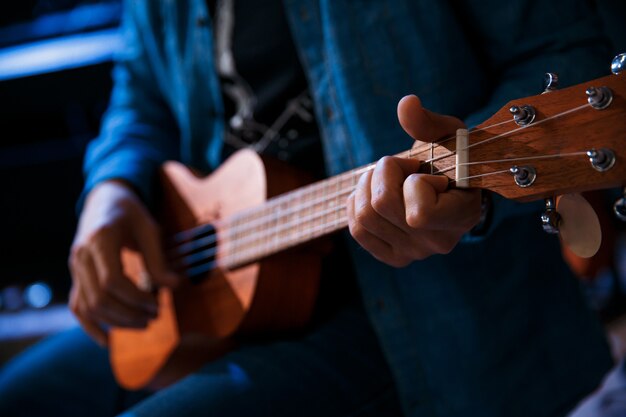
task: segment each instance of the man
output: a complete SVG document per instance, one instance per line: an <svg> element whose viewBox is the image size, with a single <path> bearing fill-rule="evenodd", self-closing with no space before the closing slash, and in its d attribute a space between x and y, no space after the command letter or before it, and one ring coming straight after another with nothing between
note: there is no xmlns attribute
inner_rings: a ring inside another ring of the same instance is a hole
<svg viewBox="0 0 626 417"><path fill-rule="evenodd" d="M555 71L569 84L601 76L608 56L593 9L585 2L474 2L402 1L358 2L319 0L189 2L127 2L124 26L125 48L115 69L115 88L101 134L87 152L85 199L70 261L73 283L70 303L85 331L103 346L107 341L106 326L143 327L158 311L155 299L131 285L120 272L119 249L131 244L143 252L151 278L160 285L175 286L182 278L169 271L162 255L158 227L147 208L154 202L154 173L163 160L174 158L208 173L236 148L245 146L333 175L411 147L405 133L419 140L435 140L451 134L463 124L454 114L470 125L482 121L510 99L535 94L543 72ZM558 242L539 232L536 205L521 205L495 197L486 221L476 227L482 212L480 192L451 190L441 177L416 174L419 163L398 158L383 158L371 173L364 174L347 202L350 232L358 244L348 241L359 289L346 285L347 302L319 302L320 313L305 334L244 345L162 391L120 394L105 365L107 356L79 332L61 335L8 367L1 388L1 412L108 415L127 409L127 415L255 415L560 416L572 409L582 396L595 388L611 363L599 326L587 312L570 272L560 259ZM272 124L293 99L305 116L293 117L280 134L273 136ZM323 283L322 300L352 267L347 263L326 266L325 273L342 276ZM307 117L307 96L313 100L314 119ZM314 155L324 152L322 168Z"/></svg>

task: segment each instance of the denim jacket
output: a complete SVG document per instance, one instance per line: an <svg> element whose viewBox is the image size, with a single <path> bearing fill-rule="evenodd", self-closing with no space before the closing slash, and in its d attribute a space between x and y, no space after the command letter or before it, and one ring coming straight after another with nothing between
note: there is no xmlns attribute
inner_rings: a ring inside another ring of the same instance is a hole
<svg viewBox="0 0 626 417"><path fill-rule="evenodd" d="M563 413L596 386L610 364L607 346L597 323L588 313L571 273L561 260L558 240L541 232L537 204L518 204L495 197L491 225L481 238L466 238L448 255L431 257L397 270L381 263L353 244L353 255L363 300L392 372L407 416L551 416ZM470 0L284 0L289 23L310 87L323 140L327 172L333 175L409 148L412 144L397 122L395 110L401 96L416 93L430 110L462 117L469 126L481 122L509 100L539 93L544 72L558 72L563 84L572 84L607 74L609 55L595 13L585 0L522 1ZM85 162L86 191L107 178L125 178L150 202L156 166L167 159L176 159L208 173L219 164L224 129L219 81L214 68L210 18L204 0L127 1L123 29L125 48L120 52L114 72L115 86L100 136L90 144Z"/></svg>

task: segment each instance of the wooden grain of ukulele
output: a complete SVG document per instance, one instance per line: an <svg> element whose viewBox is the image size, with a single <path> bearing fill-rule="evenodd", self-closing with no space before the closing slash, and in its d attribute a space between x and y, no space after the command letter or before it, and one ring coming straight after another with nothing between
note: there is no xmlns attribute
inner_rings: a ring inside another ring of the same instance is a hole
<svg viewBox="0 0 626 417"><path fill-rule="evenodd" d="M208 178L198 178L180 163L168 162L162 168L163 201L161 216L167 254L173 268L191 279L175 290L158 289L159 315L143 330L112 328L110 334L110 357L116 379L123 387L132 388L165 386L233 347L235 339L260 333L271 334L303 326L310 317L317 294L321 252L307 243L347 227L345 200L353 190L361 174L374 168L372 164L305 186L284 169L266 168L258 155L246 149L235 154ZM565 89L512 101L485 122L470 131L460 130L455 137L429 143L417 141L411 149L397 156L422 160L423 172L448 176L452 187L479 187L515 200L528 201L569 193L619 186L626 184L626 76L623 72ZM141 255L125 248L122 254L125 271L140 287L147 279Z"/></svg>

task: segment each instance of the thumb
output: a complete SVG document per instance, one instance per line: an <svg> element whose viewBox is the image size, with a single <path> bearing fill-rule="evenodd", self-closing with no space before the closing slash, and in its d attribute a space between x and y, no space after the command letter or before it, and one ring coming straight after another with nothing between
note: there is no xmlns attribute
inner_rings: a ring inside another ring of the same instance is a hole
<svg viewBox="0 0 626 417"><path fill-rule="evenodd" d="M409 95L404 97L399 101L397 109L398 118L401 126L413 139L428 142L432 142L447 136L455 134L456 130L464 127L464 123L455 117L451 116L443 115L429 111L423 107L420 99L414 95Z"/></svg>
<svg viewBox="0 0 626 417"><path fill-rule="evenodd" d="M135 241L144 258L146 269L154 283L173 288L177 287L180 283L181 278L167 267L164 253L162 246L160 233L157 225L153 220L143 217L141 221L135 222L136 226L134 232Z"/></svg>

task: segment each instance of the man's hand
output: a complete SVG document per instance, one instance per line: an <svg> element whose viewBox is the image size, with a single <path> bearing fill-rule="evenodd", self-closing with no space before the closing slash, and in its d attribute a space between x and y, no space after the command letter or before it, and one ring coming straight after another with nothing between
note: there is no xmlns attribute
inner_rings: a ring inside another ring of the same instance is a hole
<svg viewBox="0 0 626 417"><path fill-rule="evenodd" d="M157 226L150 214L136 195L127 185L118 181L107 181L95 187L89 194L80 217L78 228L70 253L69 265L73 281L70 297L70 307L83 327L100 345L107 344L107 335L100 325L140 328L145 327L150 319L156 317L158 306L155 298L152 294L139 290L123 273L120 255L122 246L137 248L142 254L149 274L155 284L174 286L179 282L177 276L167 270Z"/></svg>
<svg viewBox="0 0 626 417"><path fill-rule="evenodd" d="M480 217L480 194L478 190L448 190L448 177L416 173L420 165L419 161L395 157L383 157L377 164L374 170L363 174L347 202L350 232L357 242L377 259L394 267L403 267L415 260L425 259L431 255L448 253L456 246L462 235L476 225ZM398 117L401 125L410 136L421 141L432 141L455 134L456 130L464 126L461 121L453 117L436 114L424 109L416 96L406 96L398 103Z"/></svg>

